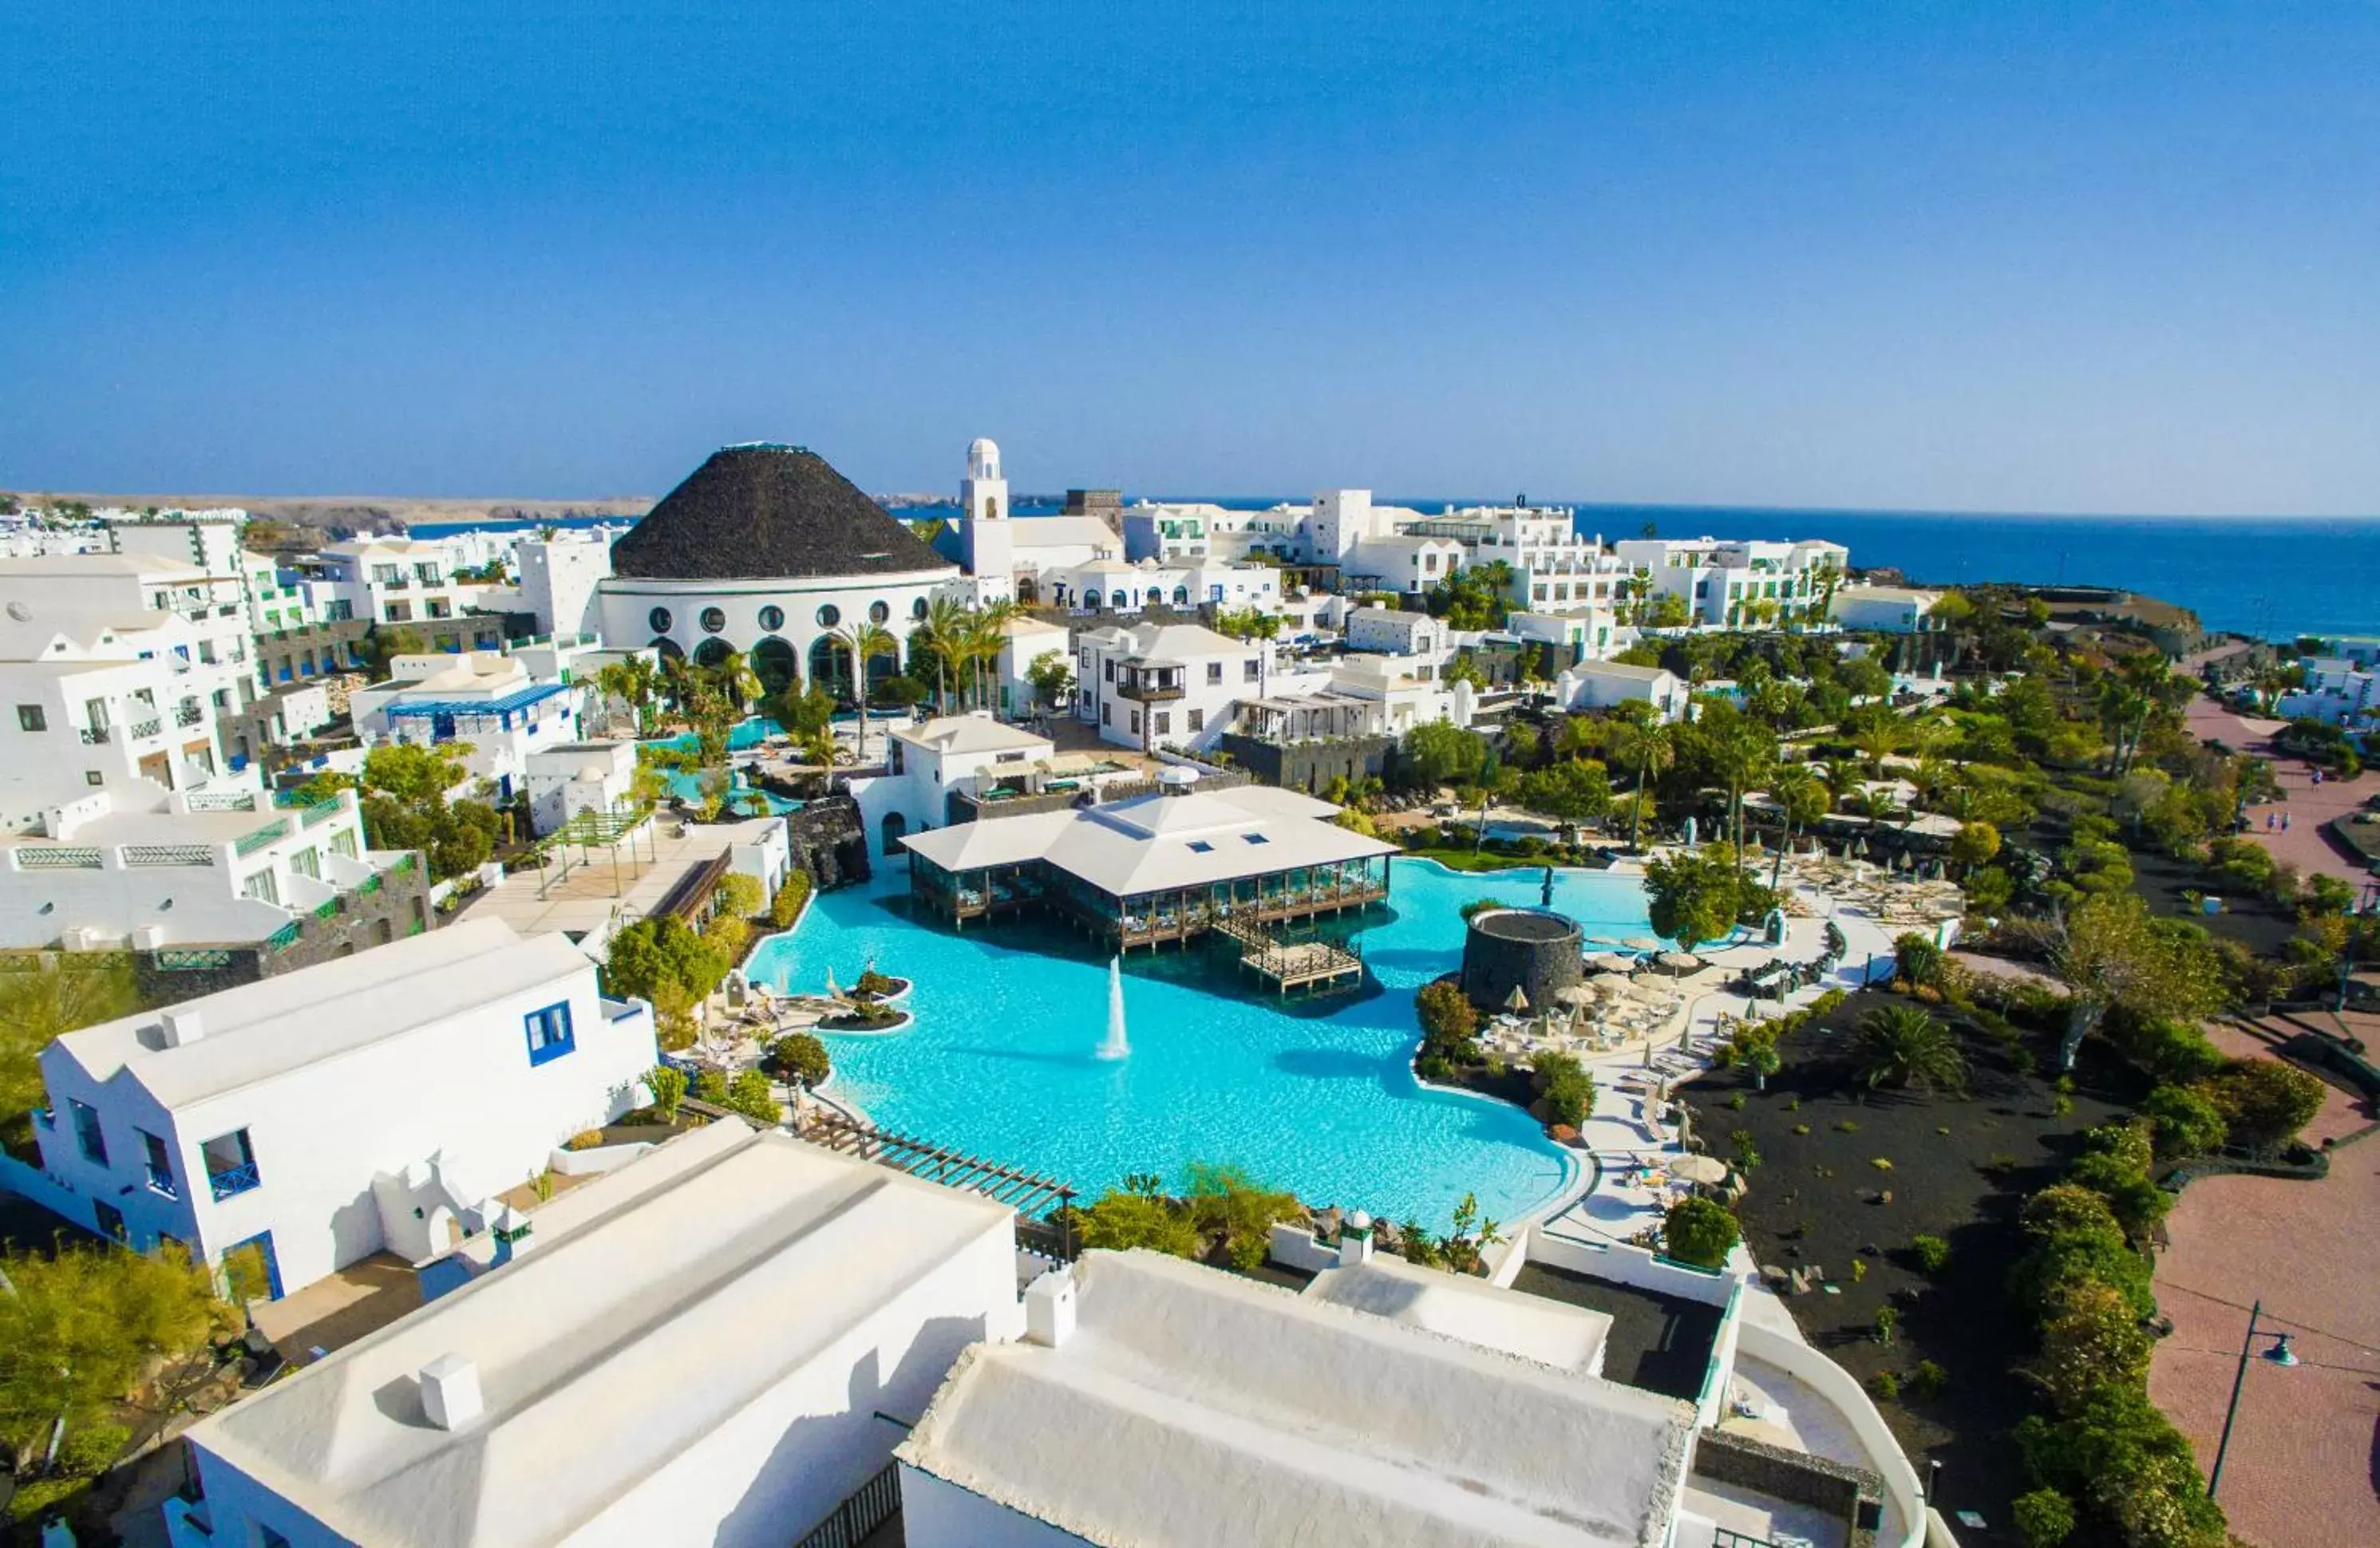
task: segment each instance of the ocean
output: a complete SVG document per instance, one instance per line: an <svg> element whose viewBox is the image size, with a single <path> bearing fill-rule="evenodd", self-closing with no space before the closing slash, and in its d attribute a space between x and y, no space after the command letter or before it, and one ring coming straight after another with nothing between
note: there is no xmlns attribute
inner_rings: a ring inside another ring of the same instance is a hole
<svg viewBox="0 0 2380 1548"><path fill-rule="evenodd" d="M2104 586L2139 592L2192 610L2207 628L2265 637L2380 632L2380 519L2115 517L1638 505L1577 505L1577 528L1609 539L1638 535L1649 526L1661 537L1821 538L1846 544L1854 567L1897 567L1918 584L1949 586L1992 581ZM953 515L955 505L909 508L897 513L907 520ZM1400 500L1392 502L1430 512L1473 502ZM1213 501L1232 508L1263 509L1275 500L1234 498ZM1053 514L1055 507L1019 501L1018 517ZM416 528L426 537L459 528L441 524Z"/></svg>

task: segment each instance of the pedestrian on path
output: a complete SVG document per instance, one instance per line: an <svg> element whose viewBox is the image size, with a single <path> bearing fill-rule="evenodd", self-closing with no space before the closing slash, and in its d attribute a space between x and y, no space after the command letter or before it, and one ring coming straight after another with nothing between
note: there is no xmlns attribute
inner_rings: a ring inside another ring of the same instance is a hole
<svg viewBox="0 0 2380 1548"><path fill-rule="evenodd" d="M2280 829L2284 832L2289 831L2290 827L2290 815L2284 811L2281 815Z"/></svg>

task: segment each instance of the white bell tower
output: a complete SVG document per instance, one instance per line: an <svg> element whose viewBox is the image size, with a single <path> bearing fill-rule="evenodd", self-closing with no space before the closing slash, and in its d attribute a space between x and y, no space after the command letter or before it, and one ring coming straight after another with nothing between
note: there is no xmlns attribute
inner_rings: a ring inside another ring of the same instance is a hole
<svg viewBox="0 0 2380 1548"><path fill-rule="evenodd" d="M1004 590L1013 581L1014 564L1008 484L1002 475L999 446L989 438L978 438L968 448L966 473L961 485L960 504L965 516L964 538L966 570L980 580L998 580Z"/></svg>

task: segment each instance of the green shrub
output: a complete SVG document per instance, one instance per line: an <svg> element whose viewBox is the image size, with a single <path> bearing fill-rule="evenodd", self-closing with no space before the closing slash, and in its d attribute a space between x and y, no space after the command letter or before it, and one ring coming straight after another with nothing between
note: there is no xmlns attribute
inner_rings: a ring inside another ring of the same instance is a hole
<svg viewBox="0 0 2380 1548"><path fill-rule="evenodd" d="M2320 1109L2326 1088L2316 1077L2296 1067L2267 1058L2233 1059L2219 1072L2188 1088L2206 1101L2221 1117L2231 1143L2266 1153L2278 1151L2291 1142Z"/></svg>
<svg viewBox="0 0 2380 1548"><path fill-rule="evenodd" d="M2138 1110L2153 1126L2155 1154L2161 1158L2173 1159L2206 1154L2221 1148L2227 1141L2228 1129L2221 1112L2204 1094L2168 1083L2152 1090Z"/></svg>
<svg viewBox="0 0 2380 1548"><path fill-rule="evenodd" d="M2025 1548L2058 1548L2069 1540L2077 1523L2073 1503L2055 1489L2037 1489L2018 1497L2010 1504L2013 1521Z"/></svg>
<svg viewBox="0 0 2380 1548"><path fill-rule="evenodd" d="M1722 1268L1740 1236L1740 1228L1734 1215L1714 1201L1689 1197L1670 1206L1663 1224L1664 1254L1677 1262L1712 1269Z"/></svg>
<svg viewBox="0 0 2380 1548"><path fill-rule="evenodd" d="M657 1066L644 1077L644 1083L651 1094L651 1106L664 1123L674 1120L687 1092L687 1080L685 1073L673 1066Z"/></svg>
<svg viewBox="0 0 2380 1548"><path fill-rule="evenodd" d="M727 1085L721 1106L763 1128L772 1128L783 1122L783 1110L773 1095L768 1077L758 1070L747 1070L738 1073Z"/></svg>
<svg viewBox="0 0 2380 1548"><path fill-rule="evenodd" d="M57 1460L60 1470L77 1477L92 1477L105 1471L114 1465L130 1441L131 1432L127 1426L109 1422L86 1423L69 1431L61 1446Z"/></svg>
<svg viewBox="0 0 2380 1548"><path fill-rule="evenodd" d="M1901 1387L1900 1379L1895 1373L1888 1371L1879 1371L1871 1378L1870 1385L1872 1389L1878 1397L1888 1400L1898 1399Z"/></svg>
<svg viewBox="0 0 2380 1548"><path fill-rule="evenodd" d="M1930 1276L1938 1276L1948 1262L1950 1254L1949 1244L1941 1237L1926 1234L1913 1236L1910 1244L1911 1257L1920 1271Z"/></svg>
<svg viewBox="0 0 2380 1548"><path fill-rule="evenodd" d="M1439 1052L1442 1058L1469 1060L1480 1018L1457 984L1445 979L1424 986L1415 996L1416 1011L1423 1031L1425 1046Z"/></svg>
<svg viewBox="0 0 2380 1548"><path fill-rule="evenodd" d="M601 1147L606 1143L601 1130L587 1130L572 1135L565 1143L564 1149L573 1152L580 1152Z"/></svg>
<svg viewBox="0 0 2380 1548"><path fill-rule="evenodd" d="M1596 1095L1596 1082L1576 1056L1556 1053L1537 1056L1533 1068L1533 1086L1543 1099L1548 1121L1578 1127L1592 1110Z"/></svg>
<svg viewBox="0 0 2380 1548"><path fill-rule="evenodd" d="M1929 1399L1937 1397L1948 1389L1949 1379L1945 1368L1930 1358L1920 1361L1908 1375L1905 1385L1909 1391L1921 1398Z"/></svg>
<svg viewBox="0 0 2380 1548"><path fill-rule="evenodd" d="M827 1048L820 1038L808 1033L792 1033L777 1039L768 1047L769 1063L788 1081L813 1091L830 1077L832 1069Z"/></svg>
<svg viewBox="0 0 2380 1548"><path fill-rule="evenodd" d="M1762 1159L1754 1132L1748 1129L1739 1129L1733 1131L1730 1140L1736 1165L1739 1169L1747 1173L1760 1167Z"/></svg>
<svg viewBox="0 0 2380 1548"><path fill-rule="evenodd" d="M70 1501L89 1490L91 1485L89 1479L69 1476L28 1479L19 1482L8 1506L11 1519L18 1523L36 1524L53 1510L63 1511Z"/></svg>
<svg viewBox="0 0 2380 1548"><path fill-rule="evenodd" d="M771 900L770 907L770 921L774 927L781 930L792 927L799 918L803 907L810 895L811 884L808 875L798 868L791 869Z"/></svg>

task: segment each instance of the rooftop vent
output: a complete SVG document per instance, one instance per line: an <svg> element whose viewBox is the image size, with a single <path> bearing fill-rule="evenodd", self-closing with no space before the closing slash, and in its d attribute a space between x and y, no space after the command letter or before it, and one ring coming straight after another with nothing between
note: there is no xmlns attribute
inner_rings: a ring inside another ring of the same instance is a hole
<svg viewBox="0 0 2380 1548"><path fill-rule="evenodd" d="M1157 776L1161 793L1168 796L1186 795L1193 792L1199 778L1197 769L1174 764L1162 768Z"/></svg>
<svg viewBox="0 0 2380 1548"><path fill-rule="evenodd" d="M450 1432L463 1428L482 1414L483 1403L476 1362L457 1353L448 1353L424 1366L419 1373L421 1399L426 1415L433 1425Z"/></svg>
<svg viewBox="0 0 2380 1548"><path fill-rule="evenodd" d="M205 1033L200 1012L194 1008L185 1007L164 1010L160 1017L164 1046L169 1048L187 1046L201 1040Z"/></svg>

